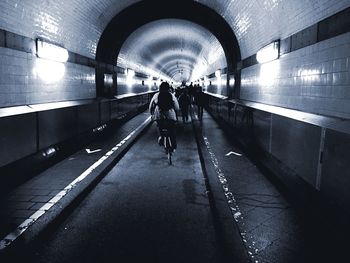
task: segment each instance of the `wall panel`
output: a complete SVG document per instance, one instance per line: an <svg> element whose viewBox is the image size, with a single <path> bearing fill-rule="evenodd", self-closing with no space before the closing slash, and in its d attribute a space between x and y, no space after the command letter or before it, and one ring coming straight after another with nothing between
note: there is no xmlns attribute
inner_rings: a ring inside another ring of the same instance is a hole
<svg viewBox="0 0 350 263"><path fill-rule="evenodd" d="M321 186L321 192L326 196L328 201L333 202L344 209L350 214L350 175L349 162L350 164L350 135L332 130L327 130L325 139L323 159Z"/></svg>
<svg viewBox="0 0 350 263"><path fill-rule="evenodd" d="M296 172L301 177L310 184L315 187L316 185L317 170L319 161L319 155L321 132L321 128L316 126L294 120L276 115L273 115L272 120L272 133L271 152L274 156Z"/></svg>
<svg viewBox="0 0 350 263"><path fill-rule="evenodd" d="M106 101L108 100L100 102L100 113L101 123L99 124L104 124L108 122L111 118L110 113L110 101Z"/></svg>
<svg viewBox="0 0 350 263"><path fill-rule="evenodd" d="M49 146L53 145L71 138L77 134L77 107L68 107L66 108L58 109L39 112L39 148L43 149Z"/></svg>
<svg viewBox="0 0 350 263"><path fill-rule="evenodd" d="M93 103L91 104L83 105L77 107L77 114L78 128L78 132L81 133L88 130L99 126L100 122L99 109L99 104L97 103Z"/></svg>
<svg viewBox="0 0 350 263"><path fill-rule="evenodd" d="M37 148L36 139L36 113L28 113L30 114L25 114L14 116L5 117L0 119L0 167L31 154L35 153Z"/></svg>
<svg viewBox="0 0 350 263"><path fill-rule="evenodd" d="M253 110L253 121L254 125L253 126L255 139L259 146L263 149L268 152L270 151L271 127L271 122L272 114L270 113L255 110L254 112Z"/></svg>

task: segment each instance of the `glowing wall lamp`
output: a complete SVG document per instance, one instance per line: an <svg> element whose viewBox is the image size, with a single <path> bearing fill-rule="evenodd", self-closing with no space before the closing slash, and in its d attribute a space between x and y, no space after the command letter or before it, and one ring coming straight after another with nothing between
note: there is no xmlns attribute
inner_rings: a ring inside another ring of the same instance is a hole
<svg viewBox="0 0 350 263"><path fill-rule="evenodd" d="M131 69L128 68L127 71L127 77L130 78L134 77L135 75L135 71Z"/></svg>
<svg viewBox="0 0 350 263"><path fill-rule="evenodd" d="M113 84L113 75L111 74L104 74L104 84L108 86L112 86Z"/></svg>
<svg viewBox="0 0 350 263"><path fill-rule="evenodd" d="M233 87L235 83L235 77L234 76L230 76L229 81L229 85Z"/></svg>
<svg viewBox="0 0 350 263"><path fill-rule="evenodd" d="M220 70L216 70L215 73L215 77L217 78L221 78L221 70L219 69Z"/></svg>
<svg viewBox="0 0 350 263"><path fill-rule="evenodd" d="M51 60L59 62L67 62L69 57L68 51L65 48L57 46L53 44L48 43L38 38L36 42L37 56L40 58Z"/></svg>
<svg viewBox="0 0 350 263"><path fill-rule="evenodd" d="M149 76L146 82L146 83L148 86L148 87L150 91L152 87L153 77L152 76Z"/></svg>
<svg viewBox="0 0 350 263"><path fill-rule="evenodd" d="M204 76L204 83L205 87L209 86L210 84L209 80L207 76Z"/></svg>
<svg viewBox="0 0 350 263"><path fill-rule="evenodd" d="M214 83L219 86L223 85L222 84L221 70L219 69L215 71L215 73L216 81Z"/></svg>
<svg viewBox="0 0 350 263"><path fill-rule="evenodd" d="M131 69L128 68L126 72L126 84L130 87L135 84L134 75L135 77L135 71Z"/></svg>
<svg viewBox="0 0 350 263"><path fill-rule="evenodd" d="M281 41L277 40L264 47L257 52L256 57L256 58L259 63L263 63L271 61L277 59L279 56L279 48L280 42Z"/></svg>
<svg viewBox="0 0 350 263"><path fill-rule="evenodd" d="M47 83L51 83L56 82L60 80L64 77L65 73L65 65L62 63L57 62L44 59L37 59L35 63L35 67L33 68L33 72L35 76L39 76L41 79Z"/></svg>

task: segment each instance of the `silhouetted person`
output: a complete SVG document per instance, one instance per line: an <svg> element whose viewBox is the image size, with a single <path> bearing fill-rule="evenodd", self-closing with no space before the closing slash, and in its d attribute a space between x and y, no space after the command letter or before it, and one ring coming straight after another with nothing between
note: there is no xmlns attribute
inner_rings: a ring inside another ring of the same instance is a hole
<svg viewBox="0 0 350 263"><path fill-rule="evenodd" d="M195 103L194 102L195 91L195 87L193 86L192 81L189 86L188 87L188 88L190 99L191 104Z"/></svg>
<svg viewBox="0 0 350 263"><path fill-rule="evenodd" d="M190 97L186 88L182 90L182 94L179 97L179 105L181 110L183 123L189 122L188 121L189 111L189 107L191 102L190 101Z"/></svg>
<svg viewBox="0 0 350 263"><path fill-rule="evenodd" d="M205 102L205 95L202 90L202 88L199 84L195 86L195 102L197 105L198 112L198 116L199 120L202 120L203 114L203 109Z"/></svg>
<svg viewBox="0 0 350 263"><path fill-rule="evenodd" d="M183 86L178 86L175 90L175 94L176 98L179 98L180 94L181 96L182 88L181 87Z"/></svg>

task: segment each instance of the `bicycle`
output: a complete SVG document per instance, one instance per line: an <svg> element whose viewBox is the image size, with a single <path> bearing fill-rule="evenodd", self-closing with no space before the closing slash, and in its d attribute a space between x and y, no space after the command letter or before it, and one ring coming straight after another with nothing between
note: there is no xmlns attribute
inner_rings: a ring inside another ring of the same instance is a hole
<svg viewBox="0 0 350 263"><path fill-rule="evenodd" d="M167 154L168 162L169 165L172 165L172 154L174 150L170 135L169 136L169 132L167 128L162 128L160 131L161 138L163 146L164 146L165 152Z"/></svg>

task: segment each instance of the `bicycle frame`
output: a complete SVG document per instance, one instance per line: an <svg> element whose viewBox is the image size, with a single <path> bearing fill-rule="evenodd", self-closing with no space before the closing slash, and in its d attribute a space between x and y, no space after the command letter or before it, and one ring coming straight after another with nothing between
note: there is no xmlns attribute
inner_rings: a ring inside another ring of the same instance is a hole
<svg viewBox="0 0 350 263"><path fill-rule="evenodd" d="M173 147L171 139L169 135L168 129L164 128L160 130L160 131L163 141L164 148L166 153L168 157L168 162L170 166L172 163L172 157Z"/></svg>

